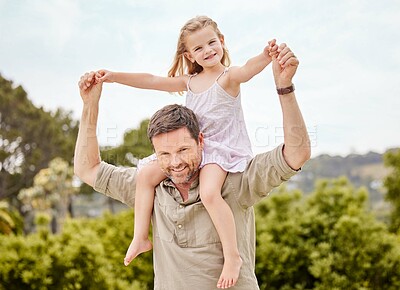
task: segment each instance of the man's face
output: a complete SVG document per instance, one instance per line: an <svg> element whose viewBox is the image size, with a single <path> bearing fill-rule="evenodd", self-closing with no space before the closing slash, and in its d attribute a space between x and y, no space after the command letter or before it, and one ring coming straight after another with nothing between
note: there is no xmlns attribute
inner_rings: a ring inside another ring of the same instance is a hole
<svg viewBox="0 0 400 290"><path fill-rule="evenodd" d="M199 142L192 138L187 128L185 127L170 132L157 135L152 138L152 142L157 156L158 163L162 171L176 184L180 184L188 182L198 171L201 160L203 145L203 136L201 132L199 135Z"/></svg>

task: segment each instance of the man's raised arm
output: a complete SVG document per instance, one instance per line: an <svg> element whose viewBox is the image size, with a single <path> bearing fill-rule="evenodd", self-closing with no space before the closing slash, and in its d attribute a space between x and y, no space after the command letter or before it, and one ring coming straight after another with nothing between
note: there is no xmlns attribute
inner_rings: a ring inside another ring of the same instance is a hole
<svg viewBox="0 0 400 290"><path fill-rule="evenodd" d="M296 170L302 167L306 161L310 158L311 153L310 142L305 123L303 119L301 111L296 100L292 79L297 69L299 62L294 54L286 44L281 44L278 49L278 56L273 58L273 70L275 82L279 96L283 115L284 143L283 156L287 163L291 168Z"/></svg>
<svg viewBox="0 0 400 290"><path fill-rule="evenodd" d="M74 173L84 182L93 187L94 183L101 159L100 158L99 147L96 133L97 131L97 125L99 104L102 88L102 83L96 84L95 79L95 72L91 72L81 76L79 83L80 92L83 102L83 108L78 135L76 144L74 160Z"/></svg>

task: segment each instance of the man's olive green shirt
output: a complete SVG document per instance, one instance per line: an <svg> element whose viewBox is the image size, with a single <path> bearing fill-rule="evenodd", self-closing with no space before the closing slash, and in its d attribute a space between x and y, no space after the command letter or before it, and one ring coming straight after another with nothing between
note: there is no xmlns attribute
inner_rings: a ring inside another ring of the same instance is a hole
<svg viewBox="0 0 400 290"><path fill-rule="evenodd" d="M223 267L223 255L220 239L206 209L200 200L198 180L193 183L189 192L188 200L184 202L179 192L171 181L167 179L157 186L155 192L154 208L152 218L153 229L154 281L154 290L206 290L217 289L216 285ZM251 290L259 289L255 274L255 219L253 205L268 195L271 190L290 178L298 172L289 167L283 158L282 145L273 150L256 156L251 160L243 173L228 173L222 189L222 196L229 205L235 218L238 246L243 263L237 285L229 289ZM121 168L102 162L95 181L94 189L126 204L134 208L136 180L137 173L136 168Z"/></svg>

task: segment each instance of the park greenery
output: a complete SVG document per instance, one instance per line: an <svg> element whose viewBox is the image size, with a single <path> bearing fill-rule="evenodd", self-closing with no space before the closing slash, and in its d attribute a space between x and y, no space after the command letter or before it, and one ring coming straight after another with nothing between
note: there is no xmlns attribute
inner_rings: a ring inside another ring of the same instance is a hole
<svg viewBox="0 0 400 290"><path fill-rule="evenodd" d="M27 94L21 86L14 87L12 82L5 79L0 74L0 200L8 198L14 198L22 188L27 188L32 186L34 176L42 169L48 167L48 163L54 158L59 157L70 163L72 162L75 140L78 130L78 122L72 119L71 114L60 109L54 112L47 112L42 108L38 108L28 99Z"/></svg>
<svg viewBox="0 0 400 290"><path fill-rule="evenodd" d="M59 110L54 113L35 107L29 100L22 87L14 87L12 82L0 77L0 281L0 290L27 289L153 289L152 253L142 254L127 267L123 266L123 259L133 233L133 210L129 209L115 214L108 212L98 218L75 218L71 209L71 197L79 192L91 192L88 187L76 187L72 172L72 158L78 123L71 118L69 113ZM389 169L383 183L387 202L391 205L390 212L386 219L378 218L368 205L369 193L367 188L353 185L347 177L319 179L309 191L303 192L298 189L290 189L284 185L275 190L255 207L257 232L256 257L256 275L261 289L289 290L294 289L348 289L353 290L400 289L400 150L385 153L385 165ZM138 159L152 153L151 146L146 137L147 120L141 123L138 128L127 132L121 145L115 148L101 148L102 159L118 165L134 166Z"/></svg>

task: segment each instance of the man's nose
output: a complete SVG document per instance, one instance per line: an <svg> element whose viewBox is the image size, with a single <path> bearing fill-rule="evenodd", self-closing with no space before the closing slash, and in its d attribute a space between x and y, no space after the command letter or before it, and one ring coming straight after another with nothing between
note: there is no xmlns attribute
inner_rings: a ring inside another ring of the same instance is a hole
<svg viewBox="0 0 400 290"><path fill-rule="evenodd" d="M181 156L178 154L176 154L172 156L171 161L171 166L176 167L178 167L182 162Z"/></svg>

